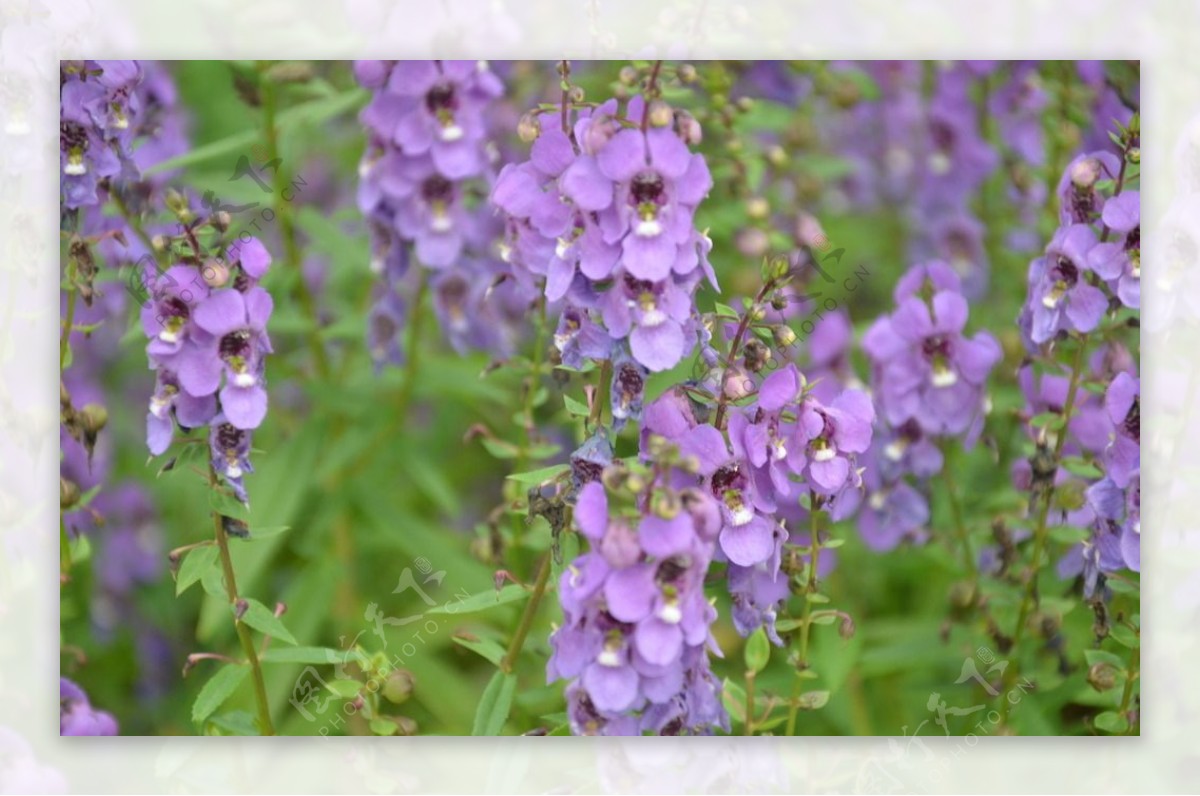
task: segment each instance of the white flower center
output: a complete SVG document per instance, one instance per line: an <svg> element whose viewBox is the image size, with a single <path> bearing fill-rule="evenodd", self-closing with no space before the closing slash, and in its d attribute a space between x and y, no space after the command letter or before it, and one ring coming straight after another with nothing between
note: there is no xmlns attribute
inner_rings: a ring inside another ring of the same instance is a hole
<svg viewBox="0 0 1200 796"><path fill-rule="evenodd" d="M178 334L173 330L164 327L159 334L159 338L165 342L173 343L178 341Z"/></svg>
<svg viewBox="0 0 1200 796"><path fill-rule="evenodd" d="M672 601L665 604L659 614L659 619L668 624L678 624L682 618L682 613L677 602Z"/></svg>
<svg viewBox="0 0 1200 796"><path fill-rule="evenodd" d="M554 254L560 259L565 259L566 254L571 249L572 242L558 237Z"/></svg>
<svg viewBox="0 0 1200 796"><path fill-rule="evenodd" d="M938 176L942 176L946 174L950 171L952 164L949 156L941 152L939 152L932 155L929 159L928 164L931 172Z"/></svg>
<svg viewBox="0 0 1200 796"><path fill-rule="evenodd" d="M730 513L731 523L735 526L743 526L750 522L754 516L754 511L743 503L739 503L737 506L730 509Z"/></svg>
<svg viewBox="0 0 1200 796"><path fill-rule="evenodd" d="M608 667L618 667L622 665L620 658L616 649L607 646L598 654L597 661L600 665Z"/></svg>
<svg viewBox="0 0 1200 796"><path fill-rule="evenodd" d="M836 455L836 449L829 447L823 447L814 451L813 456L814 461L819 462L825 462L833 459Z"/></svg>
<svg viewBox="0 0 1200 796"><path fill-rule="evenodd" d="M235 462L229 462L225 473L228 478L233 479L240 478L243 474L241 467Z"/></svg>
<svg viewBox="0 0 1200 796"><path fill-rule="evenodd" d="M441 139L446 142L452 142L460 140L464 135L462 128L456 124L452 123L443 127L440 134Z"/></svg>
<svg viewBox="0 0 1200 796"><path fill-rule="evenodd" d="M441 213L435 213L432 218L430 225L433 231L438 232L448 232L452 227L452 222L448 215L443 212Z"/></svg>
<svg viewBox="0 0 1200 796"><path fill-rule="evenodd" d="M872 510L878 511L882 511L886 504L886 498L883 492L874 492L869 499L869 505Z"/></svg>
<svg viewBox="0 0 1200 796"><path fill-rule="evenodd" d="M166 417L168 409L170 405L170 399L163 398L157 395L151 397L149 408L150 412L157 418L162 419Z"/></svg>
<svg viewBox="0 0 1200 796"><path fill-rule="evenodd" d="M891 461L900 461L904 455L908 445L906 441L901 439L897 439L889 443L885 446L884 453L887 458Z"/></svg>
<svg viewBox="0 0 1200 796"><path fill-rule="evenodd" d="M941 388L952 386L957 383L958 377L954 371L948 368L935 368L931 377L931 382L934 387Z"/></svg>
<svg viewBox="0 0 1200 796"><path fill-rule="evenodd" d="M662 227L660 223L657 219L644 219L638 221L635 227L635 232L638 236L645 237L655 237L662 233Z"/></svg>
<svg viewBox="0 0 1200 796"><path fill-rule="evenodd" d="M81 158L77 159L73 156L68 159L68 161L64 168L64 173L71 176L79 176L87 173L86 166Z"/></svg>
<svg viewBox="0 0 1200 796"><path fill-rule="evenodd" d="M771 441L772 455L775 460L778 461L786 458L788 452L785 441L779 438L777 438Z"/></svg>
<svg viewBox="0 0 1200 796"><path fill-rule="evenodd" d="M234 377L234 382L236 386L246 388L254 386L257 382L257 378L254 374L248 373L237 373Z"/></svg>

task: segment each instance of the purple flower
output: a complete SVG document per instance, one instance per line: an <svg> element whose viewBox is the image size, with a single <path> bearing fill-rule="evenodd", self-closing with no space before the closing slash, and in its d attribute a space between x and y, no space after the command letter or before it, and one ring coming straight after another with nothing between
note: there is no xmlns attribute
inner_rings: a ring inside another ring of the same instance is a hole
<svg viewBox="0 0 1200 796"><path fill-rule="evenodd" d="M114 736L118 734L118 724L110 713L93 708L83 690L77 685L66 678L60 678L60 736Z"/></svg>
<svg viewBox="0 0 1200 796"><path fill-rule="evenodd" d="M707 669L707 649L712 643L709 628L717 613L705 598L703 584L720 524L714 501L700 489L670 487L671 478L655 489L652 478L633 488L622 486L611 493L605 483L629 484L621 467L602 479L585 481L577 493L574 518L592 550L575 560L563 574L558 591L565 622L551 637L552 655L547 667L548 680L573 679L567 690L572 732L583 735L639 734L643 731L706 735L715 726L728 726L722 710L712 711L719 688ZM667 476L660 466L652 465L656 474Z"/></svg>
<svg viewBox="0 0 1200 796"><path fill-rule="evenodd" d="M248 505L248 498L243 482L245 474L254 472L249 457L251 446L251 431L239 428L227 420L223 414L219 414L211 421L209 439L212 468L229 483L238 499L243 503Z"/></svg>
<svg viewBox="0 0 1200 796"><path fill-rule="evenodd" d="M1115 431L1104 455L1106 473L1116 486L1123 489L1140 473L1140 380L1122 371L1114 377L1105 394L1105 409Z"/></svg>
<svg viewBox="0 0 1200 796"><path fill-rule="evenodd" d="M130 145L137 127L131 120L136 120L139 112L139 99L135 90L142 78L142 70L138 61L64 61L60 67L60 159L62 204L67 210L98 204L97 189L107 180L123 175L136 176L136 167L132 159Z"/></svg>
<svg viewBox="0 0 1200 796"><path fill-rule="evenodd" d="M266 327L273 308L273 300L262 287L252 287L245 293L234 290L216 291L195 308L195 324L209 334L208 343L191 348L181 363L181 373L190 372L190 382L201 393L216 392L224 372L225 380L219 394L222 411L229 422L241 429L252 429L261 424L267 409L267 395L263 385L265 355L272 351Z"/></svg>
<svg viewBox="0 0 1200 796"><path fill-rule="evenodd" d="M968 314L967 300L951 289L939 289L927 303L913 294L902 298L896 311L877 320L864 336L863 346L872 364L872 385L884 419L894 427L914 418L925 433L957 435L965 433L983 422L986 377L1001 357L999 345L989 333L981 332L968 339L963 333Z"/></svg>
<svg viewBox="0 0 1200 796"><path fill-rule="evenodd" d="M1085 224L1073 224L1057 230L1044 255L1031 263L1028 277L1029 291L1026 308L1029 318L1029 335L1033 343L1040 345L1056 337L1061 331L1089 332L1096 328L1108 306L1108 301L1103 291L1088 282L1086 276L1091 270L1089 254L1098 242L1091 227Z"/></svg>
<svg viewBox="0 0 1200 796"><path fill-rule="evenodd" d="M1140 195L1138 191L1126 191L1106 202L1101 219L1107 229L1120 235L1122 240L1100 242L1088 252L1088 264L1093 271L1107 282L1110 290L1117 295L1125 306L1136 309L1140 308Z"/></svg>
<svg viewBox="0 0 1200 796"><path fill-rule="evenodd" d="M1093 224L1102 213L1105 201L1097 186L1098 181L1115 179L1119 171L1120 159L1112 153L1103 151L1079 155L1070 162L1059 181L1056 192L1060 202L1059 219L1063 227L1078 224Z"/></svg>

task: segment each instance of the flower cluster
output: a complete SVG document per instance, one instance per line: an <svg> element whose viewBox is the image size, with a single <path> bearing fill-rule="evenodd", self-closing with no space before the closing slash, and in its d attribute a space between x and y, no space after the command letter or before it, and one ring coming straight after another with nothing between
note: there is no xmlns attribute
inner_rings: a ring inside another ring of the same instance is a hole
<svg viewBox="0 0 1200 796"><path fill-rule="evenodd" d="M673 368L692 347L697 332L692 295L704 276L717 285L706 257L712 243L694 227L694 212L713 184L705 159L688 148L701 137L696 119L657 100L649 103L635 96L620 114L615 99L574 113L574 123L551 127L551 115L540 116L529 162L504 166L491 197L507 218L506 257L513 265L517 278L530 283L543 281L547 300L565 302L555 339L564 363L577 367L583 357L610 358L606 348L626 339L631 357L651 372Z"/></svg>
<svg viewBox="0 0 1200 796"><path fill-rule="evenodd" d="M656 436L677 444L701 478L701 488L710 493L720 507L719 552L729 563L729 580L734 602L734 622L743 635L764 624L775 642L774 621L778 605L788 594L787 578L780 574L783 545L790 535L783 521L795 518L803 494L827 507L834 518L844 518L855 509L863 480L856 459L870 448L875 411L870 399L861 390L844 390L827 405L812 394L796 366L789 364L764 378L752 403L729 410L728 439L714 426L698 422L690 401L681 390L669 391L646 408L643 429L643 448Z"/></svg>
<svg viewBox="0 0 1200 796"><path fill-rule="evenodd" d="M270 266L271 256L256 238L244 238L227 247L224 259L199 266L177 264L152 279L151 299L141 309L142 328L149 339L146 350L157 375L147 420L147 445L154 456L162 453L170 446L176 422L184 430L209 425L213 468L230 482L241 499L246 500L241 477L252 470L248 458L251 431L261 424L266 415L268 400L265 388L265 360L272 349L267 327L273 308L273 299L258 283Z"/></svg>
<svg viewBox="0 0 1200 796"><path fill-rule="evenodd" d="M114 736L118 734L118 724L110 713L95 709L91 704L85 692L77 684L66 678L60 678L60 736Z"/></svg>
<svg viewBox="0 0 1200 796"><path fill-rule="evenodd" d="M131 145L137 128L136 121L140 111L139 97L136 89L143 76L142 66L136 61L63 61L60 67L60 157L62 206L70 210L98 204L100 200L97 191L105 180L136 172Z"/></svg>
<svg viewBox="0 0 1200 796"><path fill-rule="evenodd" d="M490 254L499 231L482 199L491 188L493 147L488 139L488 112L503 93L503 84L483 61L356 61L354 69L358 82L374 92L360 119L368 132L368 145L360 164L359 207L368 221L372 251L371 268L383 278L369 321L368 342L376 363L400 364L403 354L398 340L413 287L405 282L412 259L432 272L431 288L438 317L452 345L461 352L471 347L503 353L511 350L522 297L511 283L499 284L507 269Z"/></svg>
<svg viewBox="0 0 1200 796"><path fill-rule="evenodd" d="M875 320L861 343L871 364L873 395L881 415L881 428L870 459L866 508L860 518L860 531L869 545L877 549L889 549L905 539L922 540L930 512L925 496L915 487L942 470L943 458L936 437L962 437L969 446L981 433L988 406L985 381L1002 356L999 344L989 333L981 332L970 338L964 334L969 308L957 272L942 262L914 265L898 282L894 292L896 310Z"/></svg>
<svg viewBox="0 0 1200 796"><path fill-rule="evenodd" d="M550 638L553 651L547 670L549 680L572 679L566 691L572 732L579 735L708 734L717 726L728 730L728 720L719 698L720 685L709 670L708 651L715 646L709 631L717 613L704 594L704 578L713 557L721 520L717 503L709 494L687 483L695 480L676 451L661 443L644 465L611 464L579 489L574 512L577 525L591 548L564 571L559 591L565 622Z"/></svg>
<svg viewBox="0 0 1200 796"><path fill-rule="evenodd" d="M1075 374L1077 383L1088 379L1104 388L1103 401L1064 377L1044 373L1036 385L1031 368L1021 376L1031 416L1064 413L1069 405L1072 416L1049 433L1045 427L1029 430L1040 448L1032 462L1016 468L1017 484L1039 489L1062 488L1074 479L1051 459L1054 469L1039 473L1039 463L1049 449L1065 457L1087 457L1100 467L1103 475L1087 484L1082 504L1054 515L1054 520L1092 529L1089 537L1059 562L1058 571L1064 577L1082 576L1084 596L1089 598L1102 586L1102 576L1124 569L1140 569L1140 383L1135 362L1122 347L1111 345L1093 355L1087 372ZM1018 321L1027 350L1040 357L1050 344L1095 331L1108 313L1123 308L1136 312L1140 305L1140 195L1127 184L1129 154L1139 144L1135 118L1112 139L1121 143L1118 154L1104 148L1076 156L1066 168L1057 186L1060 225L1042 256L1030 263L1027 298Z"/></svg>

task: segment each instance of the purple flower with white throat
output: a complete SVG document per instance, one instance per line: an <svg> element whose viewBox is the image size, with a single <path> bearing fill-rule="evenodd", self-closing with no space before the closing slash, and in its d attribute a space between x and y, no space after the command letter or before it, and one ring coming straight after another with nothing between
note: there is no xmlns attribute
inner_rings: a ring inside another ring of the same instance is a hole
<svg viewBox="0 0 1200 796"><path fill-rule="evenodd" d="M1088 252L1088 264L1095 273L1107 282L1109 287L1120 299L1125 306L1135 309L1140 308L1140 287L1141 265L1140 238L1140 193L1136 191L1126 191L1108 200L1102 214L1102 221L1109 231L1120 236L1120 240L1099 242Z"/></svg>
<svg viewBox="0 0 1200 796"><path fill-rule="evenodd" d="M1114 377L1105 394L1105 409L1115 431L1104 455L1106 474L1119 488L1125 488L1140 472L1140 380L1122 371Z"/></svg>
<svg viewBox="0 0 1200 796"><path fill-rule="evenodd" d="M1093 224L1103 211L1106 200L1096 185L1101 181L1115 179L1120 169L1120 159L1111 152L1101 151L1078 155L1067 167L1059 181L1056 192L1060 202L1059 219L1064 227L1076 224Z"/></svg>
<svg viewBox="0 0 1200 796"><path fill-rule="evenodd" d="M251 448L252 435L251 431L239 428L227 420L223 414L218 414L210 424L209 442L212 468L227 481L240 501L248 506L248 498L243 481L245 475L254 472L249 456Z"/></svg>
<svg viewBox="0 0 1200 796"><path fill-rule="evenodd" d="M951 289L939 289L927 303L915 294L902 298L896 311L877 320L864 336L863 347L871 361L874 396L887 423L895 428L913 418L927 434L963 434L978 427L985 411L985 384L988 374L1001 357L1000 344L989 334L981 332L968 339L963 333L968 315L968 304L963 296Z"/></svg>
<svg viewBox="0 0 1200 796"><path fill-rule="evenodd" d="M216 392L224 371L225 382L220 391L221 408L228 421L240 429L252 429L261 424L267 409L267 395L263 385L266 355L272 351L266 328L273 308L273 300L262 287L252 287L245 293L235 290L218 290L195 308L195 323L211 336L208 345L194 347L180 368L191 368L193 384L201 385L200 392Z"/></svg>
<svg viewBox="0 0 1200 796"><path fill-rule="evenodd" d="M177 376L166 367L159 367L156 374L156 386L150 402L147 418L147 444L152 455L160 455L168 449L173 437L175 420L184 429L198 428L208 424L216 414L217 408L215 396L211 394L197 397L182 389Z"/></svg>
<svg viewBox="0 0 1200 796"><path fill-rule="evenodd" d="M1029 335L1033 343L1040 345L1053 339L1062 331L1086 333L1095 329L1108 307L1108 301L1103 291L1089 282L1087 277L1091 270L1089 255L1098 242L1093 229L1085 224L1073 224L1056 231L1043 256L1031 262L1028 279L1029 291L1026 308L1029 318Z"/></svg>

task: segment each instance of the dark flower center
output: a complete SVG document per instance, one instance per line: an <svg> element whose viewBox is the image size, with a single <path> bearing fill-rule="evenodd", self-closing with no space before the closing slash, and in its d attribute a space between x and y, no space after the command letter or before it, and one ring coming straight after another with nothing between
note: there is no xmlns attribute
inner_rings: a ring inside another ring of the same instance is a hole
<svg viewBox="0 0 1200 796"><path fill-rule="evenodd" d="M660 175L650 171L644 171L635 176L631 184L631 203L635 205L649 204L654 205L662 205L666 203L665 185Z"/></svg>
<svg viewBox="0 0 1200 796"><path fill-rule="evenodd" d="M1135 440L1140 442L1140 396L1135 396L1132 404L1123 422L1123 428L1128 435Z"/></svg>
<svg viewBox="0 0 1200 796"><path fill-rule="evenodd" d="M1053 273L1055 280L1062 282L1069 288L1074 286L1078 281L1079 275L1079 271L1075 264L1065 257L1060 255L1056 259Z"/></svg>
<svg viewBox="0 0 1200 796"><path fill-rule="evenodd" d="M712 475L711 487L713 494L719 498L723 497L724 493L730 489L740 491L744 479L736 463L725 465Z"/></svg>
<svg viewBox="0 0 1200 796"><path fill-rule="evenodd" d="M1140 224L1131 230L1125 237L1124 248L1126 252L1131 251L1140 250Z"/></svg>
<svg viewBox="0 0 1200 796"><path fill-rule="evenodd" d="M644 378L635 364L626 362L621 366L617 378L618 388L625 404L627 405L635 401L644 393Z"/></svg>
<svg viewBox="0 0 1200 796"><path fill-rule="evenodd" d="M429 111L436 115L446 112L453 112L458 106L454 85L449 82L441 82L432 87L427 93L425 99L426 106Z"/></svg>
<svg viewBox="0 0 1200 796"><path fill-rule="evenodd" d="M454 188L453 183L440 175L435 175L425 180L421 189L423 198L428 202L437 202L448 203L453 199L454 193Z"/></svg>
<svg viewBox="0 0 1200 796"><path fill-rule="evenodd" d="M228 361L238 361L243 363L248 359L251 352L250 333L245 330L238 330L225 335L219 342L219 354L222 359Z"/></svg>
<svg viewBox="0 0 1200 796"><path fill-rule="evenodd" d="M244 432L229 423L222 423L217 430L217 444L222 451L236 450L240 447L244 438Z"/></svg>
<svg viewBox="0 0 1200 796"><path fill-rule="evenodd" d="M177 318L186 320L190 315L190 311L187 303L177 296L166 296L160 300L159 310L163 319L170 319Z"/></svg>
<svg viewBox="0 0 1200 796"><path fill-rule="evenodd" d="M88 146L87 134L83 126L73 121L62 121L60 124L60 145L63 151L69 151L72 149L87 150Z"/></svg>
<svg viewBox="0 0 1200 796"><path fill-rule="evenodd" d="M1095 192L1090 188L1081 188L1076 185L1070 196L1070 215L1075 223L1088 223L1095 212Z"/></svg>
<svg viewBox="0 0 1200 796"><path fill-rule="evenodd" d="M655 293L655 286L653 282L643 280L639 280L626 273L624 277L625 286L629 294L634 296L646 293Z"/></svg>
<svg viewBox="0 0 1200 796"><path fill-rule="evenodd" d="M937 357L948 359L951 354L951 342L947 337L939 335L935 335L925 339L922 344L922 350L925 356L930 359Z"/></svg>
<svg viewBox="0 0 1200 796"><path fill-rule="evenodd" d="M952 151L955 145L957 136L953 128L948 124L942 121L935 121L931 124L930 133L933 144L936 150L943 153L948 153Z"/></svg>

